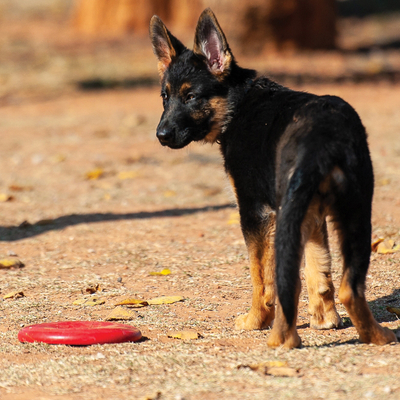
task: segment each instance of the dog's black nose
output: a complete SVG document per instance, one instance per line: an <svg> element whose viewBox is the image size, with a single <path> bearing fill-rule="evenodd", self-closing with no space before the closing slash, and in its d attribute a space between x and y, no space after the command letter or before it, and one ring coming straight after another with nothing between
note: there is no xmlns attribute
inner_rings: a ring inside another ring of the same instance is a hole
<svg viewBox="0 0 400 400"><path fill-rule="evenodd" d="M157 131L156 135L159 140L161 144L165 145L169 144L173 141L174 135L174 133L172 129L169 129L165 128Z"/></svg>

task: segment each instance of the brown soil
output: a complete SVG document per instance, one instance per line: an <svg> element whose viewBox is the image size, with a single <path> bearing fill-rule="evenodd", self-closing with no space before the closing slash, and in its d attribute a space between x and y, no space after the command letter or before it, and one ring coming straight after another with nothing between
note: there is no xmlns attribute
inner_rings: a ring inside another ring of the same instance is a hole
<svg viewBox="0 0 400 400"><path fill-rule="evenodd" d="M290 351L272 350L265 346L269 331L240 332L234 330L234 318L249 309L251 292L247 255L218 148L193 144L186 150L174 151L163 148L155 141L154 132L161 110L158 88L81 93L71 88L58 93L33 88L16 96L8 92L0 108L1 147L0 152L0 193L10 197L9 201L1 203L0 258L20 259L26 267L15 269L0 269L0 298L12 291L23 291L25 297L0 302L0 398L5 400L34 399L263 399L267 398L328 399L400 398L399 344L378 347L360 343L343 307L338 302L338 309L345 322L345 329L318 332L308 328L307 295L303 285L298 323L303 348ZM376 187L373 211L373 239L384 237L400 243L400 113L400 84L377 83L301 86L301 90L339 95L355 106L367 128L376 177ZM126 322L139 328L146 339L138 343L77 347L19 343L17 335L21 327L36 323L66 320L104 320L117 301L130 297L145 299L164 295L183 295L186 301L168 305L150 306L134 310L134 319ZM398 318L386 310L386 306L400 307L400 253L384 255L373 253L368 278L367 297L376 319L383 325L395 330L399 328ZM280 360L300 372L297 377L275 377L237 366ZM100 284L101 291L95 294L106 299L105 304L92 307L73 305L74 300L85 297L87 287ZM337 289L341 274L341 262L335 239L331 234L334 282ZM199 340L184 341L167 337L169 331L192 329L202 335ZM100 179L88 180L85 174L98 168L104 172ZM165 268L172 270L168 276L149 275Z"/></svg>

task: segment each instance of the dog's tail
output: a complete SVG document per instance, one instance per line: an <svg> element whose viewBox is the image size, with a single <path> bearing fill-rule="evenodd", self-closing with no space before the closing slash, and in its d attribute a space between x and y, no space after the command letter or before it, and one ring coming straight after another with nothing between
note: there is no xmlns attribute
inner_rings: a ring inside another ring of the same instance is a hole
<svg viewBox="0 0 400 400"><path fill-rule="evenodd" d="M286 189L283 194L277 214L277 225L275 239L276 265L276 277L278 297L284 313L287 322L290 328L295 321L295 305L297 301L300 279L299 273L302 254L303 256L302 229L302 224L314 196L327 173L327 166L322 167L319 163L303 159L296 167Z"/></svg>

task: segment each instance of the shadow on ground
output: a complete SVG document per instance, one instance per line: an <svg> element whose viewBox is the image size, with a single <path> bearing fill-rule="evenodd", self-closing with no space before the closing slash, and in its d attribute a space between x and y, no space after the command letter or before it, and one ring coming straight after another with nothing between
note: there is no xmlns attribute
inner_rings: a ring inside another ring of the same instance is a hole
<svg viewBox="0 0 400 400"><path fill-rule="evenodd" d="M234 208L233 204L224 204L222 205L215 205L202 207L188 208L178 208L168 209L150 212L140 212L119 214L111 213L76 214L66 215L53 219L40 221L35 224L31 224L26 221L17 226L0 227L0 241L7 242L11 242L36 236L49 231L61 230L67 227L85 223L95 223L109 221L131 220L140 219L160 218L171 217L178 217L193 214L217 211L229 208Z"/></svg>

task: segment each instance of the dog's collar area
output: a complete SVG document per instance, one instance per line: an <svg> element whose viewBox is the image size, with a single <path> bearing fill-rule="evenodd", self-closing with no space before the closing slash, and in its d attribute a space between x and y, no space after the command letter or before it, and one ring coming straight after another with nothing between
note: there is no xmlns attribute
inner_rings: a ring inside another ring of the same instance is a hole
<svg viewBox="0 0 400 400"><path fill-rule="evenodd" d="M250 89L251 89L254 82L254 80L250 78L248 78L245 83L245 94L247 94Z"/></svg>

